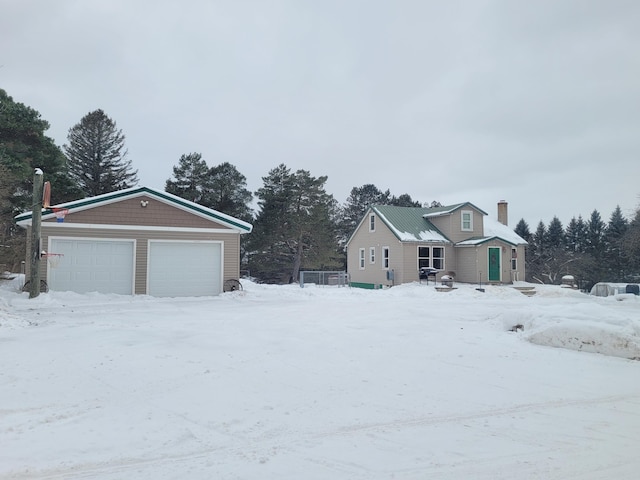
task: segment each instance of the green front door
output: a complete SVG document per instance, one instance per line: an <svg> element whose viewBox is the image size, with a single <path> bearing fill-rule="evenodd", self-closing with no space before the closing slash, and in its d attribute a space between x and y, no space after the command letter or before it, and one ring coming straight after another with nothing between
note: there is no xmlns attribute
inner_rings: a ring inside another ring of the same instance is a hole
<svg viewBox="0 0 640 480"><path fill-rule="evenodd" d="M501 249L498 247L488 247L488 278L489 282L498 282L501 280L500 269L500 255Z"/></svg>

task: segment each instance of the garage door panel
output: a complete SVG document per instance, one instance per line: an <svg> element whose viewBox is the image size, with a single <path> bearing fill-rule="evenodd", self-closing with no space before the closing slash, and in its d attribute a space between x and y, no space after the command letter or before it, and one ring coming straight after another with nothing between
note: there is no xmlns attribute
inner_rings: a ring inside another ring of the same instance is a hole
<svg viewBox="0 0 640 480"><path fill-rule="evenodd" d="M221 244L217 242L170 242L150 241L149 246L148 293L154 296L197 296L216 295L221 292L222 264L222 251Z"/></svg>
<svg viewBox="0 0 640 480"><path fill-rule="evenodd" d="M134 242L129 240L94 240L90 239L80 240L58 239L53 238L50 243L52 252L65 254L63 259L57 267L48 269L49 282L51 290L66 291L72 291L80 293L93 292L127 294L133 294Z"/></svg>

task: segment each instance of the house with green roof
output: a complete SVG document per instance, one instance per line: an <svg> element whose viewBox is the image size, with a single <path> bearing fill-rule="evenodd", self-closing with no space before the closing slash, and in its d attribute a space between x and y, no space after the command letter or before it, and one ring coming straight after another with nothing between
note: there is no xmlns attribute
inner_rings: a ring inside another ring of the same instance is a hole
<svg viewBox="0 0 640 480"><path fill-rule="evenodd" d="M497 220L490 218L487 212L468 202L447 206L428 208L379 205L370 207L347 243L347 268L352 286L367 288L376 288L420 281L420 273L429 271L437 281L447 274L458 282L504 284L525 279L525 247L527 242L508 227L507 203L501 200L498 204Z"/></svg>
<svg viewBox="0 0 640 480"><path fill-rule="evenodd" d="M40 249L43 253L40 265L41 277L49 290L127 294L146 294L156 296L200 296L215 295L229 288L235 287L240 274L240 236L252 232L252 224L165 192L146 187L134 187L41 209L42 215ZM16 216L17 225L27 229L27 249L29 249L33 211ZM31 262L26 262L28 279Z"/></svg>

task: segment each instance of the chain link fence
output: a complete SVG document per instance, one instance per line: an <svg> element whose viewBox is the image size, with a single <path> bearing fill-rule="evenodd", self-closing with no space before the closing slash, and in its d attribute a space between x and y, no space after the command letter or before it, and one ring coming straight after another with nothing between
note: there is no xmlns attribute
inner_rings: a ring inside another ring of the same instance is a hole
<svg viewBox="0 0 640 480"><path fill-rule="evenodd" d="M300 287L304 288L305 284L309 285L311 284L321 286L335 286L342 287L349 286L349 275L344 271L301 271L299 274L299 279Z"/></svg>

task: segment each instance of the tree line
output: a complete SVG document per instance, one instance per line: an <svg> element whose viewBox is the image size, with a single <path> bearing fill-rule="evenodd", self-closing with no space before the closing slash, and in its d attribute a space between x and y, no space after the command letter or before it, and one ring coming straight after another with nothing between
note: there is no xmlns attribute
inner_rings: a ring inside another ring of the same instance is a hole
<svg viewBox="0 0 640 480"><path fill-rule="evenodd" d="M573 217L565 228L555 215L547 226L540 220L535 231L531 232L527 223L522 218L514 230L529 243L526 249L526 273L528 282L559 284L564 275L573 275L581 288L587 290L599 281L612 282L640 282L640 207L630 220L624 217L618 205L611 214L607 223L603 220L600 213L595 209L586 221L581 216Z"/></svg>
<svg viewBox="0 0 640 480"><path fill-rule="evenodd" d="M325 190L326 176L314 176L306 170L293 171L284 164L273 167L262 180L263 184L255 193L248 190L245 176L228 162L209 166L200 153L192 152L181 155L164 185L167 192L249 222L254 226L252 234L242 237L241 246L242 268L261 281L283 283L297 280L300 270L343 270L346 265L345 245L369 206L376 204L419 207L424 205L406 193L396 196L371 184L353 187L345 202L340 204ZM34 168L39 167L45 171L45 181L52 182L52 204L98 195L138 185L138 177L125 145L125 135L101 109L89 113L69 130L66 144L61 149L45 133L49 126L37 111L13 100L0 88L0 263L14 271L24 258L25 244L24 231L15 225L14 216L31 208L31 185ZM527 257L527 280L558 284L561 274L572 273L587 282L630 277L640 272L639 217L627 222L619 211L606 226L595 211L590 220L574 219L565 231L556 217L547 227L542 222L532 235L524 219L519 222L516 231L529 242ZM440 206L434 201L423 206ZM258 208L253 212L254 199Z"/></svg>

